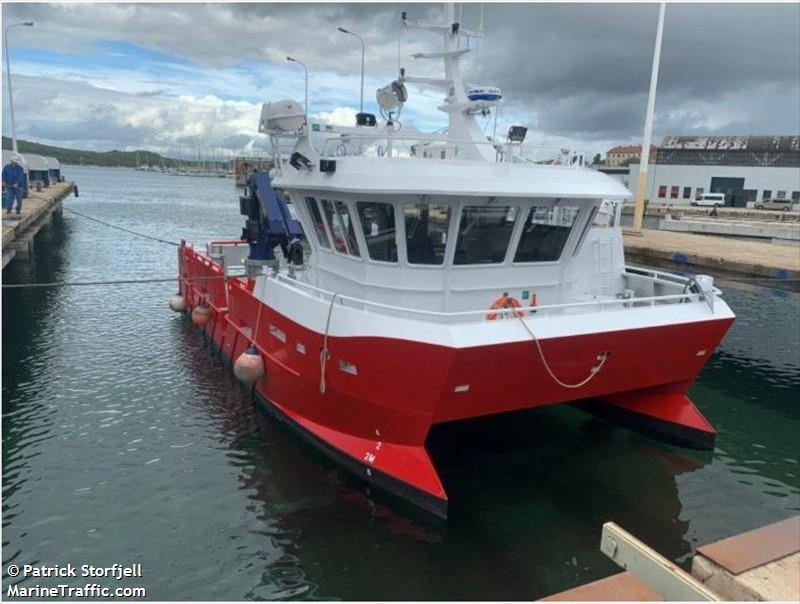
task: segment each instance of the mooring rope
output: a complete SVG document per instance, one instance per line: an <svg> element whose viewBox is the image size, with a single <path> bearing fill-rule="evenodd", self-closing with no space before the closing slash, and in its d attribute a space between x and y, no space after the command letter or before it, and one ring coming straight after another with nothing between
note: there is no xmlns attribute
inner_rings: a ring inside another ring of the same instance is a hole
<svg viewBox="0 0 800 604"><path fill-rule="evenodd" d="M133 284L140 284L174 282L179 281L182 279L186 281L197 281L221 279L225 279L229 276L218 275L220 276L192 277L166 277L139 279L109 280L101 281L83 281L71 282L67 281L35 283L2 283L2 289L17 289L36 288L59 287L88 286L111 286Z"/></svg>
<svg viewBox="0 0 800 604"><path fill-rule="evenodd" d="M180 243L170 241L135 231L109 223L109 222L89 216L67 207L63 207L64 210L88 220L93 221L102 225L128 233L137 236L141 237L161 243L177 247L180 247Z"/></svg>
<svg viewBox="0 0 800 604"><path fill-rule="evenodd" d="M180 244L176 242L166 240L121 227L99 219L89 216L65 206L62 203L62 209L66 211L86 219L103 225L115 229L134 235L169 245L179 247ZM28 195L50 203L56 198L45 197L29 190Z"/></svg>
<svg viewBox="0 0 800 604"><path fill-rule="evenodd" d="M258 304L257 316L255 324L255 328L253 334L252 342L252 346L257 349L257 337L259 329L260 323L261 311L264 304L255 294L255 290L252 295L256 300Z"/></svg>
<svg viewBox="0 0 800 604"><path fill-rule="evenodd" d="M328 344L329 331L332 313L335 301L338 295L337 293L333 293L328 311L323 342L323 347L321 353L321 365L320 384L319 389L321 394L326 393L326 365L329 357Z"/></svg>
<svg viewBox="0 0 800 604"><path fill-rule="evenodd" d="M541 360L548 374L559 386L569 389L577 389L589 383L600 371L608 358L609 354L605 352L600 354L601 357L599 365L592 367L588 376L583 380L575 384L569 384L562 381L555 375L546 359L538 339L525 321L523 317L518 315L517 317L533 340L537 348Z"/></svg>
<svg viewBox="0 0 800 604"><path fill-rule="evenodd" d="M67 281L32 283L20 283L16 284L6 283L1 284L3 289L14 289L37 288L84 286L112 286L130 284L143 284L154 283L173 282L181 280L192 281L223 279L231 278L231 275L220 276L192 277L171 277L140 279L114 280L100 281L85 281L73 282ZM793 283L800 282L800 279L789 279L764 277L762 278L725 278L726 281L733 282L755 282L774 281L782 283Z"/></svg>

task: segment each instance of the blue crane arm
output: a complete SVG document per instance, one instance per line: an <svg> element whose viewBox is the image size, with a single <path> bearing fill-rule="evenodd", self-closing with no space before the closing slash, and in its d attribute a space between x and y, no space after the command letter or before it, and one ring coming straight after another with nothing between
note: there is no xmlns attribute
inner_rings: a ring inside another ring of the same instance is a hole
<svg viewBox="0 0 800 604"><path fill-rule="evenodd" d="M304 235L301 224L293 215L285 198L274 189L267 173L257 171L249 177L249 196L240 198L241 213L248 217L246 227L243 232L242 239L247 240L250 246L250 258L254 260L274 260L274 248L279 245L284 249L284 255L288 255L289 243L296 239L302 239Z"/></svg>
<svg viewBox="0 0 800 604"><path fill-rule="evenodd" d="M287 203L283 196L274 189L268 174L263 172L256 172L251 177L251 185L264 211L264 225L269 236L279 236L286 235L291 239L303 237L302 225L292 216Z"/></svg>

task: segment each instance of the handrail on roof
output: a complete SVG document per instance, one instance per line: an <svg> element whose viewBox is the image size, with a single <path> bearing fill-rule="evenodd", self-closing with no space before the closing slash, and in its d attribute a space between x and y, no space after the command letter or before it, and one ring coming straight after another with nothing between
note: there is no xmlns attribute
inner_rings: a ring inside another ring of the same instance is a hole
<svg viewBox="0 0 800 604"><path fill-rule="evenodd" d="M417 133L413 135L402 135L398 136L388 132L371 133L354 132L350 131L344 132L330 131L331 136L325 138L320 154L324 157L341 157L351 155L364 155L364 148L360 143L385 141L386 148L379 146L376 150L378 157L393 157L390 152L391 146L396 142L408 142L424 146L430 143L440 143L450 146L484 145L494 147L499 154L524 160L531 161L525 158L524 151L537 150L558 151L556 157L563 162L555 164L547 164L564 167L583 167L585 163L585 153L559 147L524 145L508 142L506 143L488 140L483 141L470 139L452 138L445 133ZM346 145L358 145L360 151L351 154ZM330 149L335 144L335 150ZM512 152L518 150L516 154Z"/></svg>

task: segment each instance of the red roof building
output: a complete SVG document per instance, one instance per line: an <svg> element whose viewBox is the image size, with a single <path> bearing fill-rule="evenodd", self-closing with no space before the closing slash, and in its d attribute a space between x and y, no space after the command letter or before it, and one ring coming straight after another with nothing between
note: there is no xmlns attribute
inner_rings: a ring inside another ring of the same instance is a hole
<svg viewBox="0 0 800 604"><path fill-rule="evenodd" d="M623 166L628 165L631 161L640 159L642 146L640 144L635 146L617 146L607 151L606 158L606 166ZM654 145L651 144L649 160L651 164L656 162L658 148Z"/></svg>

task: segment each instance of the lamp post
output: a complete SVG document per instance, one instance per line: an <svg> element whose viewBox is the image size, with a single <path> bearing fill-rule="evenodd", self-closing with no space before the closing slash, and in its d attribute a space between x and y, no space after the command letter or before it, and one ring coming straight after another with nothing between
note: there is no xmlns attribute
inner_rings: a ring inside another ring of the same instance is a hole
<svg viewBox="0 0 800 604"><path fill-rule="evenodd" d="M15 126L12 86L10 64L8 44L9 30L15 27L22 27L20 26L31 27L34 25L34 21L28 21L12 24L6 27L4 31L4 49L6 61L6 65L9 100L9 113L12 138L12 148L14 153L18 152Z"/></svg>
<svg viewBox="0 0 800 604"><path fill-rule="evenodd" d="M644 214L644 198L648 180L647 174L654 115L654 109L659 68L664 20L665 12L665 3L661 1L660 6L651 77L643 138L641 157L636 192L634 215L632 228L635 233L641 234Z"/></svg>
<svg viewBox="0 0 800 604"><path fill-rule="evenodd" d="M365 54L365 44L363 39L357 34L342 27L337 27L338 31L347 34L352 35L360 41L362 49L361 62L361 76L360 99L360 113L363 113L364 87Z"/></svg>
<svg viewBox="0 0 800 604"><path fill-rule="evenodd" d="M307 126L308 124L309 109L308 106L308 70L307 65L303 62L293 57L287 56L286 59L287 61L296 63L300 65L304 68L305 76L305 120Z"/></svg>

